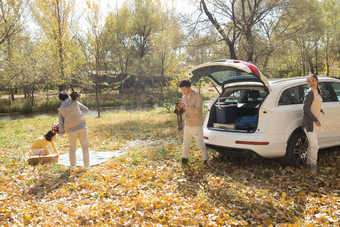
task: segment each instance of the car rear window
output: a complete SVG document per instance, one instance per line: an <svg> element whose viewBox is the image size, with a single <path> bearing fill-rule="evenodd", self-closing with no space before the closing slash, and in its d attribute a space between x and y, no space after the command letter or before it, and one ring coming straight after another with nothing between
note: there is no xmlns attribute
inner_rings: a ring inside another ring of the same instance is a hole
<svg viewBox="0 0 340 227"><path fill-rule="evenodd" d="M301 103L301 99L299 89L299 87L297 86L286 89L282 94L279 100L279 106L286 105L299 104Z"/></svg>
<svg viewBox="0 0 340 227"><path fill-rule="evenodd" d="M249 89L239 89L241 90L236 90L228 91L223 95L226 102L235 102L242 103L259 102L259 103L263 101L266 95L266 92L261 90Z"/></svg>

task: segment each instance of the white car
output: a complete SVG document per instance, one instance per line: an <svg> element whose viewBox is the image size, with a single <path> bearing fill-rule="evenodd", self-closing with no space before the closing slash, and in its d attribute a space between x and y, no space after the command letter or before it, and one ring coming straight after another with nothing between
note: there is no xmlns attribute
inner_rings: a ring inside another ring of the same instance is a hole
<svg viewBox="0 0 340 227"><path fill-rule="evenodd" d="M303 109L302 101L305 91L309 89L305 77L300 77L272 80L268 80L258 69L254 64L237 60L219 60L202 64L189 69L185 74L189 77L197 77L208 76L212 81L219 95L211 104L203 125L204 141L207 147L222 153L231 153L241 155L261 156L265 158L279 158L284 165L298 166L306 163L306 150L308 145L305 133L301 128ZM322 124L318 137L320 149L336 146L340 145L340 80L323 76L319 76L319 86L322 92L323 103L322 108L325 113L320 120Z"/></svg>

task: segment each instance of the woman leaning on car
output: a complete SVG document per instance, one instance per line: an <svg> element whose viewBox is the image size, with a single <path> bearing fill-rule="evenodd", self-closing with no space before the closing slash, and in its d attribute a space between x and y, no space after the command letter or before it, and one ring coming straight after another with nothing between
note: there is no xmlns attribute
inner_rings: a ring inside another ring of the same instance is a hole
<svg viewBox="0 0 340 227"><path fill-rule="evenodd" d="M321 126L320 117L320 113L324 114L323 110L321 109L322 101L321 93L317 83L319 83L318 78L315 74L312 74L307 77L307 82L310 89L306 91L304 98L303 107L303 111L302 130L303 128L308 138L307 159L307 164L311 169L312 172L315 173L317 172L317 160L319 147L318 142L318 133Z"/></svg>

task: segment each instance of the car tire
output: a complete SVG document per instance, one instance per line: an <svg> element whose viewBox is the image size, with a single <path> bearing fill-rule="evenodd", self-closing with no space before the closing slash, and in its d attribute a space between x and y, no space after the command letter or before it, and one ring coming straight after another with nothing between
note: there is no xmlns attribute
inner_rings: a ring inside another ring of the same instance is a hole
<svg viewBox="0 0 340 227"><path fill-rule="evenodd" d="M292 136L287 145L286 152L285 156L281 159L281 164L285 166L293 166L298 167L302 165L306 165L307 159L307 154L308 140L304 132L302 131L296 131Z"/></svg>

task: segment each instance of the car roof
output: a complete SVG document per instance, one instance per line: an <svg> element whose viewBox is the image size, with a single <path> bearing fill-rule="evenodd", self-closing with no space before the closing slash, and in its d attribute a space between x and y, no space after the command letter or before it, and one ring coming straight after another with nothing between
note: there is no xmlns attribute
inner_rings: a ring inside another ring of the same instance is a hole
<svg viewBox="0 0 340 227"><path fill-rule="evenodd" d="M301 84L307 81L307 76L302 76L300 77L282 78L276 78L268 79L269 83L271 87L283 87L296 84ZM340 80L338 79L325 76L318 76L319 81L340 82Z"/></svg>
<svg viewBox="0 0 340 227"><path fill-rule="evenodd" d="M275 90L281 89L282 88L289 87L295 85L306 84L307 76L301 76L301 77L281 78L274 78L268 79L269 85L270 83L271 88L275 88ZM236 82L238 83L233 83L228 86L228 87L241 86L263 86L263 85L257 82ZM325 76L318 76L319 81L322 82L328 81L329 82L340 82L340 79L336 78L333 78Z"/></svg>

